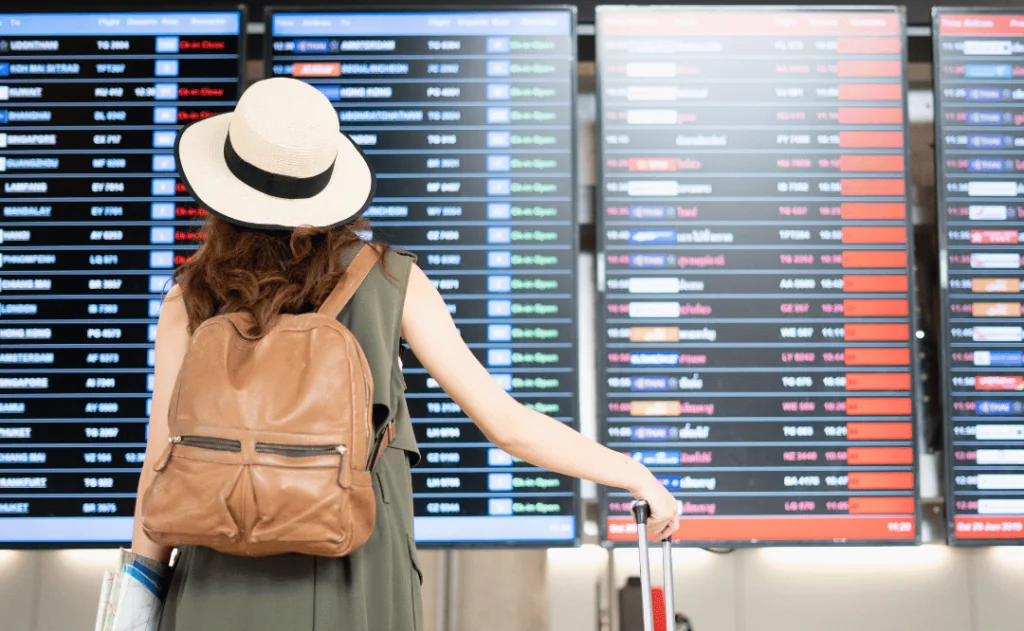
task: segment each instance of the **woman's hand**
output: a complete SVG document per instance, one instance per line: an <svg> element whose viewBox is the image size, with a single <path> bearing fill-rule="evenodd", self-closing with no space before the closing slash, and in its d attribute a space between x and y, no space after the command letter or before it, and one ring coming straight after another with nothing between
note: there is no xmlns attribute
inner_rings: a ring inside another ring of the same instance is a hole
<svg viewBox="0 0 1024 631"><path fill-rule="evenodd" d="M636 500L644 500L649 504L650 516L647 521L648 537L650 541L660 541L668 537L679 528L678 507L678 502L671 494L653 475L648 472L647 479L638 489L631 491Z"/></svg>

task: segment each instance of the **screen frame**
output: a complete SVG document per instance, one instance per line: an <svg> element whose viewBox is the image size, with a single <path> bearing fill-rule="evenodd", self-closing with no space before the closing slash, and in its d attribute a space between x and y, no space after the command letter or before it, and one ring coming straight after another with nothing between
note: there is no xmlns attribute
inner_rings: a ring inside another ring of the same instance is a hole
<svg viewBox="0 0 1024 631"><path fill-rule="evenodd" d="M264 78L271 78L274 15L281 14L319 13L337 15L356 13L388 15L404 13L430 14L435 13L514 13L537 12L568 12L570 20L570 33L571 69L570 88L572 121L570 132L572 216L571 223L573 266L572 304L576 307L572 317L574 324L569 342L576 352L573 396L574 420L570 427L579 432L581 424L579 368L583 359L579 354L580 323L579 312L580 292L578 284L580 263L579 206L581 199L579 192L578 155L579 132L578 127L578 10L574 5L561 4L543 5L455 5L421 6L409 5L378 7L363 5L341 7L325 5L278 5L268 4L264 10L263 60L264 64ZM562 541L540 540L452 541L448 542L428 541L416 541L416 547L425 550L541 549L556 548L575 548L582 544L583 522L583 504L580 479L570 476L572 483L574 530L573 538Z"/></svg>
<svg viewBox="0 0 1024 631"><path fill-rule="evenodd" d="M596 126L597 182L595 221L597 236L596 252L598 295L597 324L597 348L599 355L597 365L598 390L597 415L598 441L607 446L608 417L608 398L603 383L609 372L605 315L607 311L605 256L605 179L603 149L602 55L600 23L603 15L646 12L713 13L891 13L898 15L901 45L903 129L905 140L903 148L906 216L905 220L909 310L908 323L910 328L911 420L914 428L912 469L914 478L915 529L913 538L904 540L758 540L672 541L674 547L701 548L833 547L915 546L921 543L922 500L920 496L920 453L923 431L920 416L921 371L916 333L919 322L914 265L914 237L909 186L911 182L908 101L908 51L906 7L894 5L807 5L673 5L598 5L595 17L595 59L597 122ZM600 545L607 548L632 547L632 541L612 541L608 539L607 518L608 489L599 486L597 515ZM681 516L681 528L685 528L686 516Z"/></svg>
<svg viewBox="0 0 1024 631"><path fill-rule="evenodd" d="M940 20L943 15L955 14L1024 16L1024 5L1020 9L985 7L974 8L958 7L932 7L932 89L935 106L934 142L936 191L936 219L939 260L939 268L947 270L944 278L940 275L939 325L941 329L940 347L943 352L939 359L942 397L943 463L945 471L943 476L945 509L946 541L948 545L959 547L978 547L1019 545L1024 544L1024 534L1013 539L991 538L967 539L956 537L955 526L956 511L955 506L954 463L952 443L953 417L952 365L948 355L951 351L950 323L948 318L949 292L948 262L942 260L948 256L948 241L943 216L943 195L941 178L945 156L942 140L943 134L939 120L940 102L940 80L937 69L941 64L941 49Z"/></svg>
<svg viewBox="0 0 1024 631"><path fill-rule="evenodd" d="M211 6L201 6L194 4L187 4L179 6L168 4L159 4L145 9L129 6L107 5L95 10L43 8L31 8L5 12L12 15L23 14L152 14L175 13L239 13L238 56L238 64L237 77L240 96L246 85L245 77L247 46L248 9L245 4L215 3ZM112 549L131 545L132 541L63 541L59 540L39 542L13 542L0 539L0 550L44 550L67 549ZM138 494L132 500L138 504ZM176 126L179 132L183 125Z"/></svg>

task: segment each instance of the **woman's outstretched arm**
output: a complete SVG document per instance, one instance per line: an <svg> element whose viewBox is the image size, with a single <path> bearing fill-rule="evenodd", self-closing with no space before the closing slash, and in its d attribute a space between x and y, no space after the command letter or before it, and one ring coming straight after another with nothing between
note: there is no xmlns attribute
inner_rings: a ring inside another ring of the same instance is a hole
<svg viewBox="0 0 1024 631"><path fill-rule="evenodd" d="M443 299L419 267L413 264L404 308L402 331L413 352L430 374L494 444L511 455L543 468L606 485L629 490L635 498L647 500L653 509L649 529L651 539L662 539L678 527L677 503L671 495L644 466L628 456L609 449L583 436L563 423L527 408L519 403L497 384L460 337Z"/></svg>

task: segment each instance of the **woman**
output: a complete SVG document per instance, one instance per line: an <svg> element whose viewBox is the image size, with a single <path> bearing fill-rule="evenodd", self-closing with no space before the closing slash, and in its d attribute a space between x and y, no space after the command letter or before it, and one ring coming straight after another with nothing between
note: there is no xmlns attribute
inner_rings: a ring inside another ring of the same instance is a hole
<svg viewBox="0 0 1024 631"><path fill-rule="evenodd" d="M418 458L397 354L402 337L435 380L500 449L540 467L626 489L652 505L651 539L663 538L677 528L676 502L647 469L629 457L600 446L560 422L520 405L492 379L460 337L444 301L410 255L380 246L380 259L338 319L354 333L369 360L374 386L374 402L393 418L398 432L376 469L377 524L368 543L348 557L332 558L289 554L258 558L227 555L203 547L185 546L176 566L160 627L162 631L244 630L405 631L421 628L420 579L413 542L411 466ZM142 498L154 477L153 466L167 443L169 398L197 325L217 314L240 311L251 313L259 329L266 329L278 314L314 311L340 280L360 241L357 232L367 227L359 218L374 196L374 174L359 150L338 129L336 112L321 92L297 80L278 78L259 82L245 92L234 111L191 125L181 133L176 151L180 174L191 194L211 213L202 250L175 273L177 284L166 295L157 330L155 379L146 458L138 490ZM147 539L137 510L132 552L165 563L172 551Z"/></svg>

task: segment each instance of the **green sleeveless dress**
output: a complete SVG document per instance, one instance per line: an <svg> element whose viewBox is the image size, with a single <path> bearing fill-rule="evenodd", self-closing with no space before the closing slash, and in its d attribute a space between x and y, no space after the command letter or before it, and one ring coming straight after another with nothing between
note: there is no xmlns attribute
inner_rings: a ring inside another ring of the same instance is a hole
<svg viewBox="0 0 1024 631"><path fill-rule="evenodd" d="M423 624L421 593L422 576L413 537L413 506L410 467L420 459L404 395L405 385L398 359L402 312L413 255L392 249L384 260L386 271L376 265L338 318L355 334L365 353L373 375L375 415L385 413L396 422L397 435L375 470L377 509L375 529L368 543L350 556L336 559L293 554L256 558L226 555L204 547L186 546L181 549L161 619L160 631L421 631Z"/></svg>

